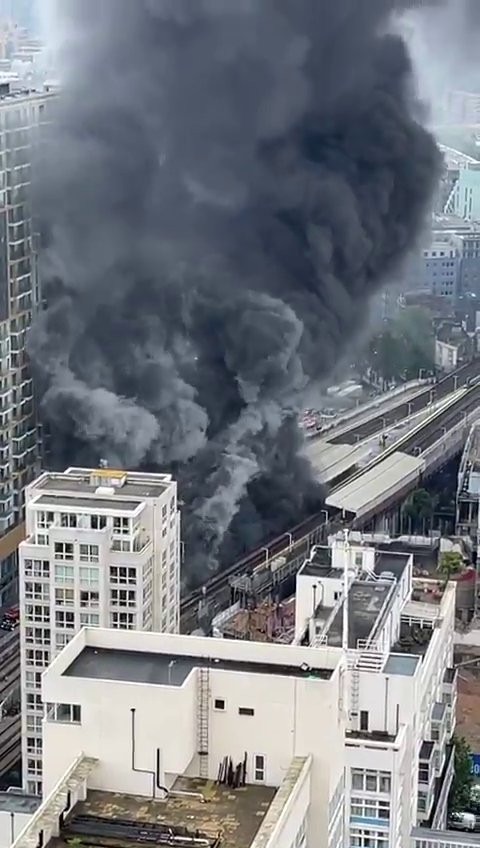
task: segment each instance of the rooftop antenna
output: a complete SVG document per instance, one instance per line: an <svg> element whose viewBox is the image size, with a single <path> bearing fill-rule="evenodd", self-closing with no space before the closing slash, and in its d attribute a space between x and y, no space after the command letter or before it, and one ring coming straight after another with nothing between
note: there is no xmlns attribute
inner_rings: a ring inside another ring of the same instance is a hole
<svg viewBox="0 0 480 848"><path fill-rule="evenodd" d="M348 609L348 579L350 560L350 554L349 533L348 529L344 529L344 553L343 576L343 594L344 598L343 605L342 647L343 649L347 653L349 644L349 632Z"/></svg>

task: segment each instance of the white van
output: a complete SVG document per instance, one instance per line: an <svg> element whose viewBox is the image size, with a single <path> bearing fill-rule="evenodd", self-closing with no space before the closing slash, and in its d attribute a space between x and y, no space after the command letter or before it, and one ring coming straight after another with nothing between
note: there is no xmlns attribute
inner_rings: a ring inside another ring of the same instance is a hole
<svg viewBox="0 0 480 848"><path fill-rule="evenodd" d="M460 813L452 813L448 821L448 828L456 830L469 831L473 832L476 828L477 819L474 814L466 812L462 812Z"/></svg>

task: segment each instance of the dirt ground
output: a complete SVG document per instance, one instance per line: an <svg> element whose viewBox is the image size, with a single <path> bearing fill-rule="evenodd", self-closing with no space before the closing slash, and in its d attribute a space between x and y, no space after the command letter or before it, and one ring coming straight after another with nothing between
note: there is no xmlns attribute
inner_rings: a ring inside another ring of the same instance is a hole
<svg viewBox="0 0 480 848"><path fill-rule="evenodd" d="M467 668L460 668L458 679L457 720L456 731L459 735L464 736L470 746L473 753L480 753L480 670L474 671Z"/></svg>

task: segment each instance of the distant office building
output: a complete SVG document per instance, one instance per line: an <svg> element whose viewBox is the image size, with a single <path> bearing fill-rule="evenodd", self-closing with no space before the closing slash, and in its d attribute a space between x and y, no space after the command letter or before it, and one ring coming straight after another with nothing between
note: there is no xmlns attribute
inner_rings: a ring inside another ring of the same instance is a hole
<svg viewBox="0 0 480 848"><path fill-rule="evenodd" d="M28 29L30 31L35 31L37 26L37 3L43 0L0 0L0 21L12 22L20 27Z"/></svg>
<svg viewBox="0 0 480 848"><path fill-rule="evenodd" d="M438 369L448 372L456 369L464 362L468 361L472 358L475 347L475 342L474 335L467 332L463 323L454 319L448 319L439 323L436 330L435 349L435 363Z"/></svg>
<svg viewBox="0 0 480 848"><path fill-rule="evenodd" d="M459 277L457 289L458 297L462 297L472 294L476 297L480 297L480 227L476 227L469 232L458 233L455 237L460 262L459 267Z"/></svg>
<svg viewBox="0 0 480 848"><path fill-rule="evenodd" d="M472 91L454 90L447 93L446 102L446 116L448 123L455 125L475 125L480 124L480 93Z"/></svg>
<svg viewBox="0 0 480 848"><path fill-rule="evenodd" d="M435 214L442 215L448 212L452 213L455 208L455 192L461 172L480 167L480 161L474 157L452 148L443 145L439 145L444 161L444 168L435 200ZM469 199L467 195L467 209Z"/></svg>
<svg viewBox="0 0 480 848"><path fill-rule="evenodd" d="M451 199L451 208L454 214L458 215L468 221L480 221L480 163L461 170L457 181L455 185Z"/></svg>
<svg viewBox="0 0 480 848"><path fill-rule="evenodd" d="M180 560L180 521L176 493L176 484L168 474L149 474L72 468L63 474L43 473L27 490L26 540L20 546L21 656L23 771L25 789L30 794L42 794L42 730L43 708L40 691L41 673L81 627L88 626L132 630L152 630L176 633L179 628Z"/></svg>
<svg viewBox="0 0 480 848"><path fill-rule="evenodd" d="M459 276L460 259L456 245L450 236L434 232L432 244L423 251L422 264L423 274L422 287L432 295L446 298L453 302L457 294L457 288Z"/></svg>

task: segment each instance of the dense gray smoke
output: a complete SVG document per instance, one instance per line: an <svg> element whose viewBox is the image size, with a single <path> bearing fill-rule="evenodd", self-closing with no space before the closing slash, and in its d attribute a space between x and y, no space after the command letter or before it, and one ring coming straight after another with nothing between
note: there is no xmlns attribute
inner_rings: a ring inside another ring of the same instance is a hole
<svg viewBox="0 0 480 848"><path fill-rule="evenodd" d="M363 322L369 299L412 246L434 185L440 160L434 142L411 115L411 65L402 39L386 33L390 14L410 4L391 0L82 0L60 0L58 14L62 46L62 93L45 151L39 196L46 234L43 269L47 307L36 322L30 341L32 358L43 392L42 411L51 428L51 448L56 463L107 461L128 467L173 468L181 483L189 561L214 563L299 519L318 494L303 460L299 460L295 418L310 380L326 376Z"/></svg>
<svg viewBox="0 0 480 848"><path fill-rule="evenodd" d="M405 17L408 41L413 53L421 91L431 104L433 120L437 123L443 123L448 114L448 96L451 91L462 91L480 92L480 58L478 49L480 30L480 0L444 0L433 10L421 1L416 8Z"/></svg>

